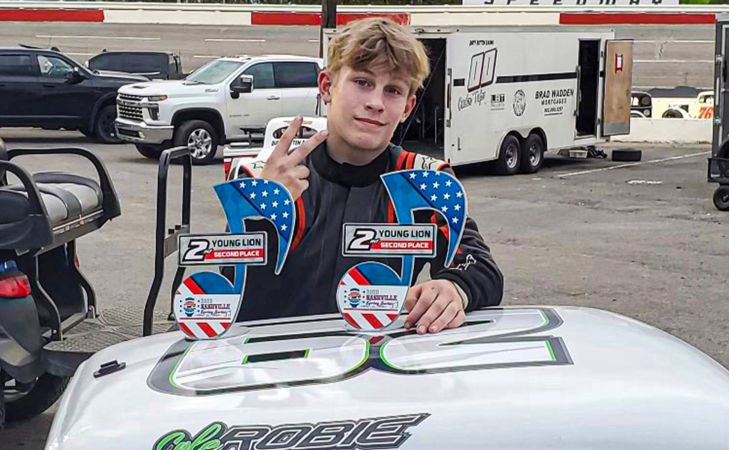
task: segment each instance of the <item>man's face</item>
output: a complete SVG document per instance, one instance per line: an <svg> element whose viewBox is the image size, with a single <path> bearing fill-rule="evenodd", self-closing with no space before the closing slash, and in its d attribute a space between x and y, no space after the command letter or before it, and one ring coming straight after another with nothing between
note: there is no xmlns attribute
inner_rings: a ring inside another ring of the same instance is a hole
<svg viewBox="0 0 729 450"><path fill-rule="evenodd" d="M409 80L384 70L358 71L345 66L335 75L326 70L320 74L319 85L323 100L328 103L327 112L328 119L329 141L348 147L347 151L374 153L383 150L389 143L398 124L409 116L416 104L416 96L409 93L410 85Z"/></svg>

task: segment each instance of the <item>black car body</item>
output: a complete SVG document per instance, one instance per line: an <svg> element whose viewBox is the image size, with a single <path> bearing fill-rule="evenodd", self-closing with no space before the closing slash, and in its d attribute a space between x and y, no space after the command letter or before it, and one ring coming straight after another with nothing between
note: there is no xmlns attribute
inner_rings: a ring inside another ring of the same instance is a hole
<svg viewBox="0 0 729 450"><path fill-rule="evenodd" d="M118 88L123 85L148 80L144 77L127 74L116 74L91 71L59 52L51 50L21 47L11 48L0 48L0 127L37 127L47 129L58 129L79 130L88 136L93 136L103 142L118 142L113 125L116 114L115 101Z"/></svg>
<svg viewBox="0 0 729 450"><path fill-rule="evenodd" d="M142 51L105 51L87 60L86 66L92 70L105 70L122 72L145 76L151 79L165 79L170 80L181 79L185 77L179 56L168 52Z"/></svg>

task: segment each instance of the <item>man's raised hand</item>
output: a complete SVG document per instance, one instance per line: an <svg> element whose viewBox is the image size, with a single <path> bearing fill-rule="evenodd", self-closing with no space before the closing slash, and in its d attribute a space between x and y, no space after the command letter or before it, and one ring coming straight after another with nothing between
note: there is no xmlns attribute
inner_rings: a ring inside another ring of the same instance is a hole
<svg viewBox="0 0 729 450"><path fill-rule="evenodd" d="M298 115L289 125L269 157L261 174L261 178L277 181L285 186L291 194L294 200L298 199L309 186L308 178L310 171L303 163L311 152L327 139L328 134L326 130L318 132L292 151L290 148L293 140L298 133L303 121L302 117Z"/></svg>

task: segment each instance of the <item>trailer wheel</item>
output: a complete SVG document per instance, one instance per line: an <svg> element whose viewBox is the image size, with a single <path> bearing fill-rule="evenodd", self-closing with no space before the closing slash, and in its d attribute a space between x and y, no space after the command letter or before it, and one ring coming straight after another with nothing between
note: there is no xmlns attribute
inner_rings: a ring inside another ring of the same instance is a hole
<svg viewBox="0 0 729 450"><path fill-rule="evenodd" d="M713 197L713 201L716 208L721 211L729 211L729 185L720 185L715 191Z"/></svg>
<svg viewBox="0 0 729 450"><path fill-rule="evenodd" d="M612 161L631 162L636 162L642 160L642 151L634 149L624 149L620 150L612 150Z"/></svg>
<svg viewBox="0 0 729 450"><path fill-rule="evenodd" d="M520 172L528 174L535 173L539 171L543 164L545 147L543 140L538 134L530 134L524 143L521 149L522 154L520 156Z"/></svg>
<svg viewBox="0 0 729 450"><path fill-rule="evenodd" d="M504 139L501 145L499 153L499 157L496 163L496 169L499 174L508 175L512 175L518 172L520 165L521 147L519 139L512 135L508 135Z"/></svg>

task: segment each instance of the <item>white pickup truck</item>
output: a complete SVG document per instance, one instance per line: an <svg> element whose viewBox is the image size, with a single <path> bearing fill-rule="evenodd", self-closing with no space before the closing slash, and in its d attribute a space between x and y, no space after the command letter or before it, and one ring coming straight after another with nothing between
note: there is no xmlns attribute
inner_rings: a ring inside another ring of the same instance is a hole
<svg viewBox="0 0 729 450"><path fill-rule="evenodd" d="M317 76L324 64L321 59L311 57L269 55L254 57L227 57L214 60L195 71L184 80L137 83L119 89L117 99L118 116L115 124L119 138L134 143L141 154L149 158L158 158L162 150L170 147L187 145L191 148L194 164L204 164L212 162L219 144L248 139L251 132L262 132L271 118L289 115L316 115L318 101Z"/></svg>

